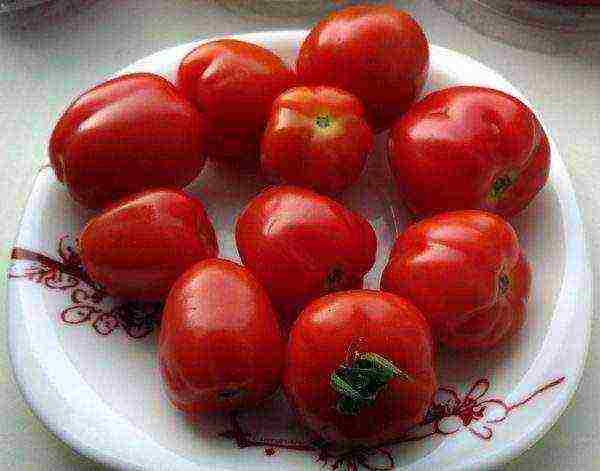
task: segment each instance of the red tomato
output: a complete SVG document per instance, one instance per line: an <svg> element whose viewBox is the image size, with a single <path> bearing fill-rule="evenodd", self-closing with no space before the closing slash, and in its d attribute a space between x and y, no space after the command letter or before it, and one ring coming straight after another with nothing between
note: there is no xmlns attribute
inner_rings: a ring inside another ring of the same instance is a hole
<svg viewBox="0 0 600 471"><path fill-rule="evenodd" d="M128 197L114 204L88 222L79 238L79 248L84 266L90 277L104 287L108 293L120 297L150 301L158 301L164 299L175 280L195 262L218 255L218 248L214 230L200 202L180 191L165 189L155 189Z"/></svg>
<svg viewBox="0 0 600 471"><path fill-rule="evenodd" d="M424 314L431 326L435 338L451 348L463 350L488 350L517 331L523 323L531 281L531 271L513 228L504 220L490 213L472 210L444 213L412 225L397 239L381 281L381 289L395 293L413 302Z"/></svg>
<svg viewBox="0 0 600 471"><path fill-rule="evenodd" d="M263 172L273 179L292 184L308 187L320 192L335 193L343 190L358 180L364 168L367 157L373 148L373 134L365 121L363 106L357 98L350 94L341 90L329 87L299 87L288 90L278 97L273 106L267 128L262 141L261 162Z"/></svg>
<svg viewBox="0 0 600 471"><path fill-rule="evenodd" d="M259 279L267 290L273 302L283 314L291 318L309 301L326 293L361 286L363 277L374 264L377 245L376 235L369 222L332 199L302 188L290 186L280 186L267 189L250 201L237 220L236 231L237 248L244 263Z"/></svg>
<svg viewBox="0 0 600 471"><path fill-rule="evenodd" d="M53 132L49 147L50 160L57 178L67 186L72 197L86 207L100 208L127 195L155 187L183 188L201 172L205 162L204 148L207 131L207 120L191 104L177 94L175 87L162 77L145 73L136 73L112 79L86 92L73 102L59 120Z"/></svg>
<svg viewBox="0 0 600 471"><path fill-rule="evenodd" d="M294 83L294 75L279 57L270 51L257 45L235 40L225 39L210 42L199 46L188 54L183 60L178 70L177 84L183 94L196 104L200 110L208 115L212 125L208 146L208 153L210 157L232 161L256 159L259 153L260 139L266 125L270 108L274 99Z"/></svg>
<svg viewBox="0 0 600 471"><path fill-rule="evenodd" d="M188 413L195 413L239 409L253 406L274 393L280 384L285 347L279 328L276 315L265 291L252 274L246 269L230 261L211 259L196 264L177 280L167 299L161 322L158 349L160 370L169 398L177 408Z"/></svg>
<svg viewBox="0 0 600 471"><path fill-rule="evenodd" d="M548 140L540 124L531 110L517 99L500 91L472 86L460 86L434 92L418 103L395 124L390 134L389 149L389 161L399 189L409 209L418 215L425 216L450 210L477 209L491 211L506 217L514 215L526 207L547 181L550 163L550 152Z"/></svg>
<svg viewBox="0 0 600 471"><path fill-rule="evenodd" d="M420 93L427 78L429 63L429 47L425 34L417 22L409 15L390 6L376 6L364 5L350 7L334 13L316 25L302 44L297 61L297 72L301 84L335 86L351 92L361 99L366 108L368 119L377 131L387 129L395 119L407 110Z"/></svg>
<svg viewBox="0 0 600 471"><path fill-rule="evenodd" d="M407 301L393 294L364 290L358 290L327 295L311 303L301 314L294 324L290 336L284 373L284 391L301 422L328 441L368 446L396 438L423 420L436 389L433 344L429 327L419 310Z"/></svg>

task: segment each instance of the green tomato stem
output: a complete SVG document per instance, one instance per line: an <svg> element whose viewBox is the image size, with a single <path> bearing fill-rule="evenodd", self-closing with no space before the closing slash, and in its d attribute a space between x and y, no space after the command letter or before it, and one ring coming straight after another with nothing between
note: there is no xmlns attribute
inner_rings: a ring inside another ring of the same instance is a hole
<svg viewBox="0 0 600 471"><path fill-rule="evenodd" d="M378 354L370 352L356 354L351 365L342 364L330 375L330 385L340 396L336 404L337 411L345 415L356 415L365 407L374 405L377 395L394 377L404 381L414 381L412 377L398 368L390 361Z"/></svg>
<svg viewBox="0 0 600 471"><path fill-rule="evenodd" d="M516 179L516 174L510 173L497 177L492 186L492 188L489 194L489 198L493 201L498 201L511 186L512 186Z"/></svg>

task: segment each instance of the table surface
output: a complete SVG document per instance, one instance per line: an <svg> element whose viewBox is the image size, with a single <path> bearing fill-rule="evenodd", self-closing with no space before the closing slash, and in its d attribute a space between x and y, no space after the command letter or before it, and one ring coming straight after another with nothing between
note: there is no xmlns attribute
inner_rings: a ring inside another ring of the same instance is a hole
<svg viewBox="0 0 600 471"><path fill-rule="evenodd" d="M0 297L4 299L7 258L35 171L42 160L52 124L71 99L99 79L148 54L170 46L214 35L259 30L304 28L315 22L311 17L279 18L265 17L239 8L246 0L59 0L60 15L43 8L51 16L40 19L32 13L0 18L0 124L0 143L4 168L0 186L0 222ZM500 72L528 96L557 140L573 179L587 229L589 254L594 268L600 261L600 149L600 57L553 57L516 49L479 35L441 10L430 0L417 0L406 7L421 22L432 42L468 54ZM545 437L505 469L587 470L600 469L600 411L597 400L600 383L600 329L594 325L586 371L576 396L562 417ZM23 402L11 373L5 340L0 343L0 469L49 470L99 469L98 465L76 454L46 431ZM6 322L1 322L2 338L6 338ZM77 6L62 8L65 2L75 2ZM0 313L6 308L1 302Z"/></svg>

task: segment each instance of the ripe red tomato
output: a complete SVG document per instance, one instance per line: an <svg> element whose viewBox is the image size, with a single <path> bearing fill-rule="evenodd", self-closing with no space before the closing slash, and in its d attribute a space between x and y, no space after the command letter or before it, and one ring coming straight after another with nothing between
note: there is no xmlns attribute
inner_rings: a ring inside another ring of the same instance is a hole
<svg viewBox="0 0 600 471"><path fill-rule="evenodd" d="M158 355L161 374L170 400L179 409L188 413L195 413L246 408L255 405L275 392L280 383L285 347L273 308L264 289L247 269L232 262L218 259L209 259L196 264L177 280L167 299L161 323L158 347Z"/></svg>
<svg viewBox="0 0 600 471"><path fill-rule="evenodd" d="M200 202L180 191L167 189L155 189L131 196L119 201L88 222L79 238L79 248L83 264L90 277L104 287L109 294L126 298L150 301L159 301L165 298L176 279L195 262L218 255L218 248L214 229Z"/></svg>
<svg viewBox="0 0 600 471"><path fill-rule="evenodd" d="M67 186L72 197L82 205L93 208L100 208L127 195L155 187L183 188L201 172L205 162L205 142L207 131L207 122L205 117L183 98L179 96L174 86L164 78L152 74L136 73L112 79L87 91L74 101L61 117L54 130L49 145L50 160L57 178Z"/></svg>
<svg viewBox="0 0 600 471"><path fill-rule="evenodd" d="M423 420L436 389L433 343L429 327L419 310L407 301L393 294L366 290L357 290L327 295L311 303L301 314L294 324L290 335L284 372L284 391L300 421L327 441L367 446L382 443L400 436L409 429Z"/></svg>
<svg viewBox="0 0 600 471"><path fill-rule="evenodd" d="M350 94L341 90L329 87L296 87L285 92L277 98L273 105L270 118L262 141L261 154L261 162L263 173L273 179L292 184L308 187L320 192L335 193L343 190L358 180L364 168L367 157L373 148L373 134L365 120L363 106L357 98Z"/></svg>
<svg viewBox="0 0 600 471"><path fill-rule="evenodd" d="M366 108L368 119L376 131L387 129L395 119L407 110L422 90L427 77L429 65L429 46L423 30L411 16L390 6L377 6L363 5L350 7L331 14L315 26L302 44L297 61L297 73L301 83L309 85L329 85L348 90L361 99Z"/></svg>
<svg viewBox="0 0 600 471"><path fill-rule="evenodd" d="M237 220L236 229L236 243L242 261L258 278L266 289L275 305L284 316L294 317L307 302L326 293L361 286L363 277L374 264L377 246L376 234L368 221L331 199L306 189L290 186L278 186L267 189L250 201Z"/></svg>
<svg viewBox="0 0 600 471"><path fill-rule="evenodd" d="M242 160L256 160L259 153L260 139L266 125L270 108L274 99L282 92L293 84L295 80L294 75L278 56L270 51L257 45L236 40L224 39L203 44L192 51L184 58L178 70L177 83L179 88L202 112L207 114L212 126L208 144L208 153L210 157L236 162Z"/></svg>
<svg viewBox="0 0 600 471"><path fill-rule="evenodd" d="M501 218L490 213L473 210L440 214L410 226L397 240L382 278L380 289L395 293L413 302L421 311L430 323L435 338L451 348L463 350L488 350L517 331L524 322L527 301L530 291L531 271L513 228Z"/></svg>
<svg viewBox="0 0 600 471"><path fill-rule="evenodd" d="M550 152L548 140L540 124L531 110L517 99L500 91L480 87L460 86L434 92L418 103L396 123L390 133L389 150L389 161L399 189L409 209L421 217L450 210L479 209L490 211L506 217L514 215L526 207L547 181L550 163Z"/></svg>

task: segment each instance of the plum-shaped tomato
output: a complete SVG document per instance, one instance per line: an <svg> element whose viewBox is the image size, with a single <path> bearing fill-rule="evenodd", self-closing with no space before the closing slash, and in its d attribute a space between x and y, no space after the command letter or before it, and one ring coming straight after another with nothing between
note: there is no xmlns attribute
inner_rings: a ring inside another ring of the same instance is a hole
<svg viewBox="0 0 600 471"><path fill-rule="evenodd" d="M377 243L375 232L367 220L333 200L307 189L284 185L267 189L250 201L237 220L236 229L236 243L242 261L258 278L266 289L275 305L284 317L293 318L306 303L325 293L361 286L363 277L374 265Z"/></svg>
<svg viewBox="0 0 600 471"><path fill-rule="evenodd" d="M171 402L179 409L188 413L196 413L240 409L255 405L275 392L280 384L285 348L275 312L264 289L247 269L230 261L211 259L197 263L177 280L167 299L161 322L158 347L158 355L161 375Z"/></svg>
<svg viewBox="0 0 600 471"><path fill-rule="evenodd" d="M382 278L380 289L395 293L413 302L429 321L435 339L454 349L481 351L488 350L513 334L521 327L524 321L531 280L531 271L513 228L501 218L493 214L476 210L440 214L412 225L397 239Z"/></svg>
<svg viewBox="0 0 600 471"><path fill-rule="evenodd" d="M202 112L207 114L211 123L211 132L208 139L208 155L213 158L233 163L256 161L259 154L260 140L268 119L269 111L274 99L282 92L294 84L295 76L279 57L265 48L246 42L229 39L224 39L202 44L188 54L183 60L179 68L177 78L177 86Z"/></svg>
<svg viewBox="0 0 600 471"><path fill-rule="evenodd" d="M110 206L103 212L88 222L79 238L79 249L84 267L90 277L104 287L109 294L126 298L148 301L159 301L164 299L175 280L195 262L218 255L218 248L215 233L202 204L197 200L178 190L157 189L130 196Z"/></svg>
<svg viewBox="0 0 600 471"><path fill-rule="evenodd" d="M157 187L182 188L193 180L201 171L205 162L205 142L207 131L207 119L194 106L178 94L176 88L163 77L146 73L135 73L110 80L87 91L72 103L59 120L53 132L49 147L50 160L57 178L66 185L72 197L82 205L93 208L100 208L127 195Z"/></svg>
<svg viewBox="0 0 600 471"><path fill-rule="evenodd" d="M429 47L425 34L417 22L409 15L390 6L379 6L363 5L350 7L331 14L315 26L302 44L297 61L297 73L301 85L329 85L349 91L358 97L365 106L369 121L377 132L388 128L392 122L408 109L421 91L427 78L429 63Z"/></svg>
<svg viewBox="0 0 600 471"><path fill-rule="evenodd" d="M509 218L526 207L547 181L550 163L550 152L548 140L540 124L531 110L517 99L501 91L473 86L459 86L433 92L417 104L396 123L390 133L389 148L389 162L399 190L408 208L418 216L426 216L445 211L471 209L487 210Z"/></svg>
<svg viewBox="0 0 600 471"><path fill-rule="evenodd" d="M373 148L373 134L365 120L363 107L359 100L351 94L331 87L296 87L285 92L277 98L273 106L270 119L262 141L261 162L263 172L274 180L311 188L319 192L330 193L340 192L358 180L364 168L367 157Z"/></svg>
<svg viewBox="0 0 600 471"><path fill-rule="evenodd" d="M381 444L398 437L423 420L436 390L433 344L429 326L418 309L409 302L393 294L367 290L357 290L326 295L308 305L295 322L290 333L284 372L284 391L300 421L327 441L365 446Z"/></svg>

